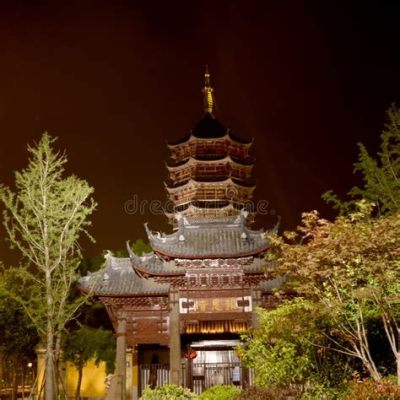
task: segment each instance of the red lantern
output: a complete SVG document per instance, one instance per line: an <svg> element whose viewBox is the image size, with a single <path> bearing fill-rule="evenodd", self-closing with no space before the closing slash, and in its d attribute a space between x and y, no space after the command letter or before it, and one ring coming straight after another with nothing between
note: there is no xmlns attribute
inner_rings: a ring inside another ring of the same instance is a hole
<svg viewBox="0 0 400 400"><path fill-rule="evenodd" d="M193 349L190 348L186 350L183 355L185 359L191 360L195 359L197 356L197 352Z"/></svg>

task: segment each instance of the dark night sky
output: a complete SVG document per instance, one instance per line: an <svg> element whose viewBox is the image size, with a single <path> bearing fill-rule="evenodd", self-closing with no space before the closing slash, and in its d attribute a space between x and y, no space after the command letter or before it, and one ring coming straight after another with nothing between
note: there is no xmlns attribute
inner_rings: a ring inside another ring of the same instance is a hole
<svg viewBox="0 0 400 400"><path fill-rule="evenodd" d="M58 147L66 149L69 159L68 170L86 179L94 188L99 207L93 218L93 233L97 240L96 246L84 244L88 256L103 250L123 248L126 239L145 237L143 223L148 220L152 229L168 229L163 216L153 216L148 212L129 215L124 211L124 203L137 195L140 200L165 199L163 181L165 177L166 141L185 136L203 114L201 92L204 64L209 65L218 105L216 117L240 137L255 138L257 182L256 200L268 200L271 209L281 216L283 228L295 228L302 211L318 208L327 216L333 214L319 196L329 188L344 194L358 180L351 174L357 155L356 143L361 141L376 150L385 112L390 103L400 99L399 70L400 6L384 2L250 1L108 1L4 1L0 3L0 181L9 184L13 181L13 171L25 167L27 158L26 144L38 139L44 130L59 138ZM267 227L273 223L269 217L259 217L258 224ZM1 240L0 252L4 254L7 248Z"/></svg>

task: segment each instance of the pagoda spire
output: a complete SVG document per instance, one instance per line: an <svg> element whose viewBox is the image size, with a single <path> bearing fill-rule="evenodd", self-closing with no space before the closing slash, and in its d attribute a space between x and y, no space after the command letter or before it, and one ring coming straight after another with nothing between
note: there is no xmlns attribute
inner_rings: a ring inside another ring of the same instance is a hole
<svg viewBox="0 0 400 400"><path fill-rule="evenodd" d="M214 89L210 86L210 76L208 68L207 64L204 76L204 87L202 90L202 92L204 96L204 109L206 113L212 114L214 102L213 93Z"/></svg>

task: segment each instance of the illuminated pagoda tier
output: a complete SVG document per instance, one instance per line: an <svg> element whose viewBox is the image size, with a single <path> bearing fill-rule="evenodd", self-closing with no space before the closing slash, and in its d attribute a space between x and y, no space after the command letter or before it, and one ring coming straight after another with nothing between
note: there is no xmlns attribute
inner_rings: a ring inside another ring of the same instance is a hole
<svg viewBox="0 0 400 400"><path fill-rule="evenodd" d="M167 214L169 221L176 227L176 213L197 218L204 218L237 215L251 203L255 186L252 174L254 162L251 152L253 141L244 141L235 136L218 121L213 115L213 89L210 85L210 76L207 70L205 77L205 85L203 89L204 96L205 114L192 130L189 135L177 143L169 143L170 160L167 165L168 173L168 179L166 183L168 198L173 206ZM249 221L253 220L253 213L249 213Z"/></svg>
<svg viewBox="0 0 400 400"><path fill-rule="evenodd" d="M234 349L240 339L239 333L257 324L256 307L273 307L275 298L271 291L280 285L280 279L267 279L264 257L269 245L264 231L251 229L249 225L252 217L246 209L246 202L251 200L254 188L252 175L253 159L250 154L252 142L245 142L231 135L212 115L213 91L209 84L209 75L206 71L206 84L203 90L206 114L187 138L169 147L171 151L167 189L174 208L168 215L174 228L170 233L155 232L145 226L152 252L138 256L127 244L128 257L122 258L108 254L103 268L81 280L81 289L91 293L105 305L115 330L117 339L117 359L115 377L111 386L109 399L118 398L118 388L129 388L130 399L137 399L146 385L161 384L168 382L189 387L198 393L215 384L230 384L245 385L252 381L252 374L243 367ZM127 360L126 351L129 346L132 350ZM126 365L134 366L128 371Z"/></svg>

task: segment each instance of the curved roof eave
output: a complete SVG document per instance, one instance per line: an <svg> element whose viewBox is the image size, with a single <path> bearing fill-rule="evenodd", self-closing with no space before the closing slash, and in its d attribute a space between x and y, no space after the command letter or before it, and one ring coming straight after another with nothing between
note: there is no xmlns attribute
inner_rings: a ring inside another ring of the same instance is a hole
<svg viewBox="0 0 400 400"><path fill-rule="evenodd" d="M249 185L249 186L241 184L236 182L230 177L220 181L198 181L192 178L190 178L187 182L182 185L176 186L177 187L172 187L168 186L168 184L164 182L167 191L170 193L177 192L175 191L181 190L187 187L191 184L193 184L197 186L204 185L214 185L223 183L225 184L229 183L238 187L245 189L249 189L254 190L256 187L256 185Z"/></svg>
<svg viewBox="0 0 400 400"><path fill-rule="evenodd" d="M249 140L244 140L239 138L231 133L229 128L224 135L213 137L202 137L196 136L191 130L191 133L183 138L179 141L174 143L167 143L167 147L171 149L184 145L189 144L194 141L204 142L205 141L226 140L230 140L231 142L236 143L242 145L246 147L250 147L254 141L254 137Z"/></svg>
<svg viewBox="0 0 400 400"><path fill-rule="evenodd" d="M234 164L244 168L250 169L254 167L254 162L249 163L247 164L236 161L232 159L230 155L228 155L223 157L214 159L207 160L203 160L198 158L195 156L187 157L189 158L184 161L186 162L181 163L178 165L169 165L167 162L166 165L167 169L171 171L171 170L175 170L187 168L190 165L194 163L205 164L217 164L224 161L230 163L230 164Z"/></svg>

